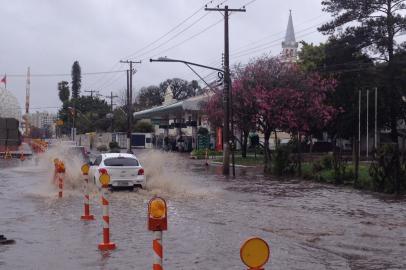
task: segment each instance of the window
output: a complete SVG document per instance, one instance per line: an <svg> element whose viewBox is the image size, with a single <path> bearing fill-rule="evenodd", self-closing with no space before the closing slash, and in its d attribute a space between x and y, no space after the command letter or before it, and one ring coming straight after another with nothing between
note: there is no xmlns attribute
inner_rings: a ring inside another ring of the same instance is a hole
<svg viewBox="0 0 406 270"><path fill-rule="evenodd" d="M104 164L107 166L139 166L139 162L136 159L123 157L116 157L114 158L108 158L104 160Z"/></svg>

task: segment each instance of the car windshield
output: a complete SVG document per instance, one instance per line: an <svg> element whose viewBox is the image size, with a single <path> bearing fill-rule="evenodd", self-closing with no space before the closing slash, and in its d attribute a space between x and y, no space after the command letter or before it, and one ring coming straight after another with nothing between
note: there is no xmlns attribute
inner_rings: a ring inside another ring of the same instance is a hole
<svg viewBox="0 0 406 270"><path fill-rule="evenodd" d="M113 158L108 158L104 160L104 164L107 166L139 166L139 164L137 160L133 158L120 157L117 157Z"/></svg>

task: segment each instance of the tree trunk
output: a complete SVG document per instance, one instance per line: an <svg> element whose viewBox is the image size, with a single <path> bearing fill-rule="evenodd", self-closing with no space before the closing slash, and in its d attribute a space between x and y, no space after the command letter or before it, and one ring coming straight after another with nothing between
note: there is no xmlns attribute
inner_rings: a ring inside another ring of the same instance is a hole
<svg viewBox="0 0 406 270"><path fill-rule="evenodd" d="M277 135L277 131L275 129L274 134L274 139L275 149L278 148L279 144Z"/></svg>
<svg viewBox="0 0 406 270"><path fill-rule="evenodd" d="M297 146L298 154L298 175L301 176L302 174L302 163L301 146L301 135L299 131L298 133L298 137L297 142L298 142Z"/></svg>
<svg viewBox="0 0 406 270"><path fill-rule="evenodd" d="M247 151L248 137L249 133L243 131L242 142L242 157L245 158L247 157Z"/></svg>
<svg viewBox="0 0 406 270"><path fill-rule="evenodd" d="M310 137L310 146L309 153L312 154L313 148L313 138L311 134Z"/></svg>
<svg viewBox="0 0 406 270"><path fill-rule="evenodd" d="M272 172L271 153L269 146L269 141L271 133L269 132L265 132L264 137L264 173L270 173Z"/></svg>

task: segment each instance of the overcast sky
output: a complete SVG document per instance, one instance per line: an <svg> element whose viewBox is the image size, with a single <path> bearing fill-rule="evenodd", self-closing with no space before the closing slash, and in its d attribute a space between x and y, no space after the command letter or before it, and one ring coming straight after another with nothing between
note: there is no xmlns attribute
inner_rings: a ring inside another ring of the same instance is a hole
<svg viewBox="0 0 406 270"><path fill-rule="evenodd" d="M120 59L142 60L142 64L137 64L133 86L136 93L140 87L156 84L168 78L178 77L189 80L198 79L185 65L174 63L150 63L148 58L166 56L220 67L224 43L224 26L221 13L215 12L207 12L200 8L208 1L196 0L37 0L0 0L0 75L7 73L7 88L15 94L23 107L25 96L25 77L15 76L26 73L27 67L31 67L31 111L56 111L61 104L57 94L57 82L63 80L71 81L71 75L36 77L35 74L70 74L72 64L75 60L79 61L83 73L120 71L129 67L124 64L118 64ZM292 9L293 19L297 41L304 40L308 42L318 43L327 39L315 30L323 22L329 19L329 15L321 12L321 0L286 0L282 1L270 0L229 0L225 2L232 8L239 8L248 2L246 13L233 13L230 18L230 41L231 65L237 62L246 63L250 58L267 53L278 55L281 50L281 42L285 33L290 9ZM82 90L98 90L105 96L111 92L120 93L126 84L124 71L97 75L82 75ZM190 19L162 39L147 47L151 43L195 13ZM205 77L210 71L197 69ZM213 0L211 7L225 0Z"/></svg>

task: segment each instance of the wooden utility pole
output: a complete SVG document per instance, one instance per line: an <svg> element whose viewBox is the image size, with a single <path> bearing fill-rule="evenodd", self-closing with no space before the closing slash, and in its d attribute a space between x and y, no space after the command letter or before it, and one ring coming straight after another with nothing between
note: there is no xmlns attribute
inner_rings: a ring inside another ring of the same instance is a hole
<svg viewBox="0 0 406 270"><path fill-rule="evenodd" d="M93 93L99 93L99 91L95 90L86 90L83 92L89 92L91 97L92 99L93 97Z"/></svg>
<svg viewBox="0 0 406 270"><path fill-rule="evenodd" d="M112 91L110 96L105 96L105 97L110 99L110 108L112 116L111 119L111 132L115 131L114 130L113 125L114 127L114 120L113 107L115 104L113 102L114 98L115 98L119 97L117 95L113 95L113 93Z"/></svg>
<svg viewBox="0 0 406 270"><path fill-rule="evenodd" d="M127 133L128 153L132 153L131 147L131 143L132 123L133 104L132 102L132 76L134 72L133 65L137 63L141 63L141 61L121 60L120 63L127 63L131 66L129 70L127 70Z"/></svg>
<svg viewBox="0 0 406 270"><path fill-rule="evenodd" d="M223 175L230 175L230 116L230 111L231 103L230 105L231 93L230 88L231 82L230 78L229 57L229 12L246 12L245 8L239 9L230 9L227 4L224 8L216 7L218 8L205 8L206 11L215 11L224 12L224 78L223 101L224 118L223 127ZM235 136L232 134L232 138Z"/></svg>

